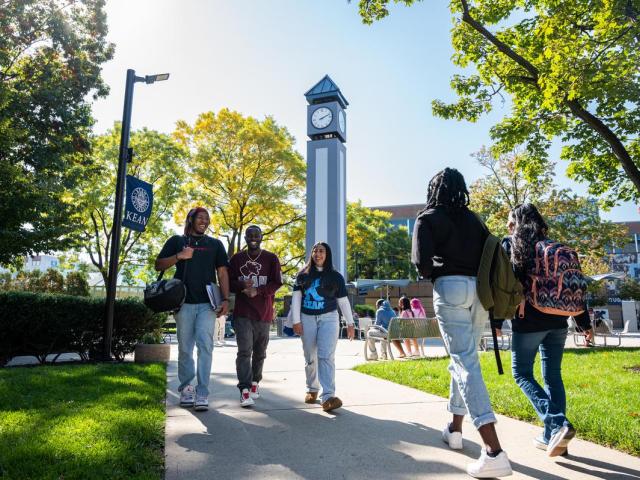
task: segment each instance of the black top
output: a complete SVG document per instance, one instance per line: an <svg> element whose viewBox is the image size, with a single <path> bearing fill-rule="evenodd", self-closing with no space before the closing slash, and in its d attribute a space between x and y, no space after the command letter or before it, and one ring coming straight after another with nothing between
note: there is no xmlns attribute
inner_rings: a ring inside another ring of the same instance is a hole
<svg viewBox="0 0 640 480"><path fill-rule="evenodd" d="M337 310L337 299L348 296L345 283L343 276L338 271L326 272L320 272L314 271L309 274L299 273L294 286L294 291L301 291L303 296L301 309L302 313L309 315L319 315Z"/></svg>
<svg viewBox="0 0 640 480"><path fill-rule="evenodd" d="M179 278L185 282L187 289L185 304L209 303L209 298L205 286L210 283L216 283L216 268L229 265L227 254L222 242L206 235L202 236L187 236L175 235L166 242L157 258L167 258L177 254L187 245L194 249L193 256L190 260L179 260L176 265L176 272L173 278ZM188 261L188 266L185 279L185 267Z"/></svg>
<svg viewBox="0 0 640 480"><path fill-rule="evenodd" d="M477 276L479 264L488 232L477 216L470 209L462 208L452 215L442 206L427 210L419 215L414 228L412 246L412 261L416 266L422 277L435 281L438 277L452 275Z"/></svg>
<svg viewBox="0 0 640 480"><path fill-rule="evenodd" d="M568 317L561 315L555 315L541 312L527 302L525 305L524 319L519 317L519 308L516 312L515 318L511 320L513 331L519 333L529 333L557 329L568 328ZM582 314L575 316L574 319L577 325L584 330L590 329L591 327L589 315L586 309Z"/></svg>

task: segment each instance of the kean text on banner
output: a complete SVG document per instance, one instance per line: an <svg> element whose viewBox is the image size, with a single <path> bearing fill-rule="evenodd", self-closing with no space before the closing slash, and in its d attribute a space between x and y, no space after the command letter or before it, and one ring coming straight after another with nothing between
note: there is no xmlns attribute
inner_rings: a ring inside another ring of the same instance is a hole
<svg viewBox="0 0 640 480"><path fill-rule="evenodd" d="M126 180L126 199L123 226L138 231L144 231L151 215L153 203L153 186L131 175L127 175Z"/></svg>

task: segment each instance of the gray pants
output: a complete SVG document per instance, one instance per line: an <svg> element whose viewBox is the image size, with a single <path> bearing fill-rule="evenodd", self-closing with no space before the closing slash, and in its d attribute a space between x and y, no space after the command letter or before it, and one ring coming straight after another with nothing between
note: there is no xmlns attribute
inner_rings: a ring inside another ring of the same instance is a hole
<svg viewBox="0 0 640 480"><path fill-rule="evenodd" d="M252 381L260 382L262 378L262 373L264 361L266 357L266 351L269 340L270 322L254 320L249 319L245 317L233 317L233 327L235 332L238 349L236 361L236 367L238 382L238 388L241 390L251 388Z"/></svg>

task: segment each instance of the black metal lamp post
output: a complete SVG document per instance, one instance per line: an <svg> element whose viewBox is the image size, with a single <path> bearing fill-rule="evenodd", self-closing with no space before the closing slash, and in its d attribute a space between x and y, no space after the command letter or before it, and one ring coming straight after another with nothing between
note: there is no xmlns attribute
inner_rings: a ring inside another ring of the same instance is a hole
<svg viewBox="0 0 640 480"><path fill-rule="evenodd" d="M112 360L111 353L114 307L117 285L117 279L121 234L123 210L123 198L127 167L127 163L131 161L134 152L129 148L130 126L134 85L138 82L153 83L157 81L163 81L169 78L169 73L136 77L134 69L127 69L126 85L119 154L119 159L116 186L114 212L108 276L108 282L106 294L106 302L103 329L103 360Z"/></svg>

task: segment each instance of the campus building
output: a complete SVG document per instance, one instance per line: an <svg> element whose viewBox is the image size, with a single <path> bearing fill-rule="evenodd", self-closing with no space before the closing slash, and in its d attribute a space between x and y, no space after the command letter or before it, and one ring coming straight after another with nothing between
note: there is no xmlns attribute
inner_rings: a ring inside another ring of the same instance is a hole
<svg viewBox="0 0 640 480"><path fill-rule="evenodd" d="M634 222L621 222L628 228L628 241L622 248L612 248L609 254L609 263L613 271L620 271L637 280L640 280L640 221Z"/></svg>
<svg viewBox="0 0 640 480"><path fill-rule="evenodd" d="M369 207L373 210L378 210L391 213L390 223L396 227L405 226L407 229L410 236L411 236L415 225L417 214L424 208L425 204L421 203L422 204L413 204L389 206L377 206Z"/></svg>

